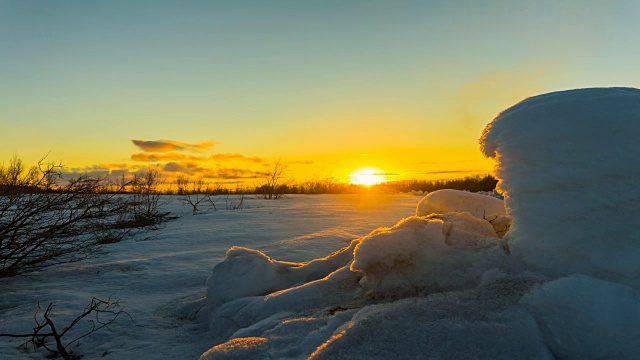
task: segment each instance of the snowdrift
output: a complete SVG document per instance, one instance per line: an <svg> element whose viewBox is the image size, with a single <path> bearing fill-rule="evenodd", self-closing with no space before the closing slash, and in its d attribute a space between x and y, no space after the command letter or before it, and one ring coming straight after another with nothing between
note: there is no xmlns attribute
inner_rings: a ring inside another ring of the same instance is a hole
<svg viewBox="0 0 640 360"><path fill-rule="evenodd" d="M553 276L581 273L640 286L640 234L637 217L640 208L640 90L629 88L595 88L556 92L529 98L502 112L485 129L480 142L483 153L497 161L496 174L500 181L498 187L506 194L506 203L514 220L509 236L509 245L514 254L522 257L527 264Z"/></svg>
<svg viewBox="0 0 640 360"><path fill-rule="evenodd" d="M471 192L449 189L445 189L430 193L419 202L416 212L417 216L423 216L431 214L443 214L451 212L467 212L476 217L490 222L499 237L504 236L509 229L511 222L511 217L506 214L505 204L503 200L493 197Z"/></svg>
<svg viewBox="0 0 640 360"><path fill-rule="evenodd" d="M501 359L528 358L545 359L634 358L640 346L640 247L635 217L640 205L638 144L640 117L640 89L613 88L609 89L586 89L553 93L530 98L501 113L486 129L481 138L482 152L497 160L497 172L506 202L484 195L447 190L430 193L417 204L416 215L400 220L395 226L378 229L328 257L305 263L279 262L256 250L233 247L224 260L215 266L208 282L207 303L197 316L208 325L212 347L202 355L201 359L285 358L333 359L338 358L458 358Z"/></svg>
<svg viewBox="0 0 640 360"><path fill-rule="evenodd" d="M498 239L490 223L464 212L424 217L417 216L404 219L392 228L378 230L363 239L355 248L354 259L350 267L351 271L360 271L365 275L360 283L366 292L379 298L399 298L447 290L454 290L474 286L479 283L482 272L491 267L492 254L500 255L497 250Z"/></svg>

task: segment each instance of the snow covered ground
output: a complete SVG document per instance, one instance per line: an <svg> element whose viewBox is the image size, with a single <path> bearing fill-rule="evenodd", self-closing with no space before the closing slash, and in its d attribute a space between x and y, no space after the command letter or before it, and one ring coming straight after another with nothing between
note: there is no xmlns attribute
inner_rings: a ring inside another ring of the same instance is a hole
<svg viewBox="0 0 640 360"><path fill-rule="evenodd" d="M167 210L184 216L149 234L146 240L127 240L107 247L109 253L106 257L58 267L30 276L0 279L0 333L28 333L34 325L33 316L39 300L45 307L49 302L54 302L53 319L62 326L80 313L93 297L118 299L125 310L130 313L138 326L122 316L110 327L112 331L104 329L82 340L75 351L87 358L136 359L195 359L214 344L201 323L189 318L194 310L188 306L192 302L196 308L206 292L206 280L211 274L212 266L221 261L231 246L242 246L260 250L277 259L300 262L325 256L349 244L352 239L365 235L379 226L392 226L401 218L412 215L420 198L408 195L327 195L309 196L299 195L273 201L245 198L245 209L212 211L207 209L194 217L187 206L181 206L174 198L168 197ZM46 351L26 355L15 347L23 342L19 339L0 338L0 359L44 358ZM224 208L222 199L217 205Z"/></svg>

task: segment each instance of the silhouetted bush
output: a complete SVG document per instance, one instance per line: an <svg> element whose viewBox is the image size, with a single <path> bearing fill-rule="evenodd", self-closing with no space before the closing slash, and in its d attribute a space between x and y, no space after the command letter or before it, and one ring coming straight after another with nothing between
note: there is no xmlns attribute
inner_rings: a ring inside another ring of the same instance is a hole
<svg viewBox="0 0 640 360"><path fill-rule="evenodd" d="M143 192L139 194L125 194L124 188L130 184L123 184L115 189L106 177L83 176L62 181L62 165L39 161L38 166L27 168L19 158L13 157L8 166L0 165L0 277L6 277L41 269L57 264L74 262L103 254L103 245L119 241L137 230L151 227L167 219L168 213L159 212L159 204L148 178L142 187Z"/></svg>

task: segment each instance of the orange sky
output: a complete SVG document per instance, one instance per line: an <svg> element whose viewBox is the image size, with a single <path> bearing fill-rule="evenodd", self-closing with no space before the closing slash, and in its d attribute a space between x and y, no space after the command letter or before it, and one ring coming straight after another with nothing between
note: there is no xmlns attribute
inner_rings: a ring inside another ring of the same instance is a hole
<svg viewBox="0 0 640 360"><path fill-rule="evenodd" d="M47 154L49 160L62 161L72 173L112 171L115 175L155 165L170 179L179 173L232 184L251 184L278 160L289 163L287 177L299 182L330 177L345 183L356 168L377 167L389 180L454 178L491 172L493 162L482 157L476 143L484 127L502 110L529 96L562 89L596 86L640 86L640 47L628 47L640 32L639 3L623 1L545 2L438 2L418 1L342 2L196 2L185 4L176 1L104 2L65 1L53 2L7 0L0 3L0 162L16 154L30 164Z"/></svg>

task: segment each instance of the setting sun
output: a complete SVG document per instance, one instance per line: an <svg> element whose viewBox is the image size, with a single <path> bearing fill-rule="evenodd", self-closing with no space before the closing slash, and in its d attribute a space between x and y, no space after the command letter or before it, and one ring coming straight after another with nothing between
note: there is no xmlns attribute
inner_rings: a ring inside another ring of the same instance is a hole
<svg viewBox="0 0 640 360"><path fill-rule="evenodd" d="M381 170L376 168L370 167L357 169L349 175L350 179L350 183L353 184L369 186L373 185L387 181L385 173Z"/></svg>

